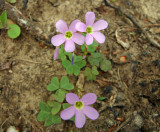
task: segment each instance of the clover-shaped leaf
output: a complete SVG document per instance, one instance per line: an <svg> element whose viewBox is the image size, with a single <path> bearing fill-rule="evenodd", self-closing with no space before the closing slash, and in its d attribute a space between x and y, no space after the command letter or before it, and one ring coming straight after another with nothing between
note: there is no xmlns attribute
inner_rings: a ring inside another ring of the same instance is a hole
<svg viewBox="0 0 160 132"><path fill-rule="evenodd" d="M92 69L91 69L87 67L85 70L84 75L87 76L87 80L96 80L96 75L100 74L99 73L97 70L97 67L93 66Z"/></svg>
<svg viewBox="0 0 160 132"><path fill-rule="evenodd" d="M47 86L47 90L50 91L54 91L58 89L59 87L59 81L57 77L53 77L50 84Z"/></svg>
<svg viewBox="0 0 160 132"><path fill-rule="evenodd" d="M110 69L111 71L111 62L108 60L104 59L100 62L100 66L101 70L103 70L105 72L109 71Z"/></svg>
<svg viewBox="0 0 160 132"><path fill-rule="evenodd" d="M90 57L88 57L88 59L89 63L93 66L97 66L98 67L101 60L102 60L101 55L100 53L92 53Z"/></svg>
<svg viewBox="0 0 160 132"><path fill-rule="evenodd" d="M82 57L80 56L76 56L75 54L74 59L73 65L71 60L64 59L66 60L62 60L62 66L67 70L65 71L69 74L74 74L76 76L80 73L80 69L84 67L86 65L86 61L82 60Z"/></svg>

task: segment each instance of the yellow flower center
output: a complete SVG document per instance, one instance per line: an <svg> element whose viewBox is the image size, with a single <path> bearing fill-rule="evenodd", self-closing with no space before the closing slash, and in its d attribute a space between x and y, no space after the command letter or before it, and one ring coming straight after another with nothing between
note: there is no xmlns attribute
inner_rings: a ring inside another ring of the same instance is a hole
<svg viewBox="0 0 160 132"><path fill-rule="evenodd" d="M78 109L82 109L84 106L82 102L81 101L77 101L76 103L75 101L75 108Z"/></svg>
<svg viewBox="0 0 160 132"><path fill-rule="evenodd" d="M73 35L71 31L67 31L66 33L65 31L65 38L70 39L71 39Z"/></svg>
<svg viewBox="0 0 160 132"><path fill-rule="evenodd" d="M86 32L89 34L93 33L93 28L89 26L86 28Z"/></svg>

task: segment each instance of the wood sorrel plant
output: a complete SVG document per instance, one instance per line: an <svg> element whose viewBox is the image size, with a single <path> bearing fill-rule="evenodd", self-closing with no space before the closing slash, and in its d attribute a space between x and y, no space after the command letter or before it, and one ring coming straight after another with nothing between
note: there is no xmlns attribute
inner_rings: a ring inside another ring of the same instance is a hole
<svg viewBox="0 0 160 132"><path fill-rule="evenodd" d="M1 15L0 18L0 29L7 29L8 31L8 36L13 39L17 38L20 34L21 32L21 30L19 26L15 24L9 22L8 18L7 20L7 14L5 10Z"/></svg>
<svg viewBox="0 0 160 132"><path fill-rule="evenodd" d="M51 38L51 42L56 48L54 55L54 60L59 59L62 61L62 65L66 70L67 74L74 74L75 76L79 75L81 69L86 66L86 62L85 58L89 55L88 60L92 68L86 67L84 73L85 76L87 76L87 80L95 80L97 75L99 74L98 69L99 68L105 72L111 69L111 65L110 61L105 58L105 56L97 52L98 43L103 44L105 41L105 36L99 31L108 28L108 23L104 20L100 20L94 23L95 19L95 14L92 12L87 12L85 16L86 24L83 23L79 20L74 20L70 25L68 29L66 22L60 19L56 24L56 28L61 34L56 35ZM40 105L41 112L38 114L38 121L45 121L46 126L59 123L61 122L61 118L64 120L73 119L75 122L76 127L81 128L83 127L86 121L86 116L93 120L97 119L99 115L97 111L93 108L88 106L96 102L97 96L93 93L89 93L85 95L80 99L76 94L72 93L68 93L68 90L71 90L75 87L69 83L67 76L63 76L60 82L56 77L52 78L51 83L47 87L47 91L51 91L56 93L52 95L53 100L49 100L47 103L41 102ZM81 46L81 50L84 55L80 56L74 53L75 49L75 43ZM60 113L62 106L64 110ZM65 96L67 103L64 103ZM80 96L80 92L77 94Z"/></svg>

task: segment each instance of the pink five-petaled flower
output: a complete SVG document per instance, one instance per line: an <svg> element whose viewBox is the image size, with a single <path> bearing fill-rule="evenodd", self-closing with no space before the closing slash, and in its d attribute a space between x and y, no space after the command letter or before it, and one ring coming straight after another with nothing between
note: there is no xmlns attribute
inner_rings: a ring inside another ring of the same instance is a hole
<svg viewBox="0 0 160 132"><path fill-rule="evenodd" d="M84 42L84 36L78 33L76 33L77 30L75 29L75 25L77 22L81 22L78 20L74 20L70 25L68 30L68 28L66 22L62 20L60 20L56 23L56 27L59 32L63 34L60 34L56 35L51 38L51 43L55 46L59 46L65 42L65 46L64 48L66 52L73 52L75 49L75 44L73 43L76 43L80 45L82 45Z"/></svg>
<svg viewBox="0 0 160 132"><path fill-rule="evenodd" d="M98 31L101 30L102 30L108 27L108 23L104 20L100 20L94 23L95 19L95 15L94 12L87 12L85 16L86 24L82 23L83 22L78 22L76 25L76 29L81 32L85 32L87 33L86 36L85 41L87 45L89 45L93 43L93 38L95 38L100 44L105 42L105 36L100 32Z"/></svg>
<svg viewBox="0 0 160 132"><path fill-rule="evenodd" d="M76 94L72 93L68 93L67 95L66 93L66 100L69 104L73 105L72 106L62 111L60 115L63 120L67 120L71 118L75 115L75 123L77 128L82 128L84 125L86 121L86 117L84 116L86 116L91 119L94 120L98 118L99 116L99 114L96 109L93 108L87 105L90 105L96 102L97 98L97 96L93 93L89 93L85 95L80 99L79 98Z"/></svg>

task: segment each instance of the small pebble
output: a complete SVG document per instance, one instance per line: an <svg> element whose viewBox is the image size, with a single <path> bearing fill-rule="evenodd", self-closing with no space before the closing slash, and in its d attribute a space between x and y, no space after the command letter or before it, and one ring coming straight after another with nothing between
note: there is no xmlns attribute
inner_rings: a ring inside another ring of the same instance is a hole
<svg viewBox="0 0 160 132"><path fill-rule="evenodd" d="M7 71L10 73L13 73L13 71L11 70Z"/></svg>

